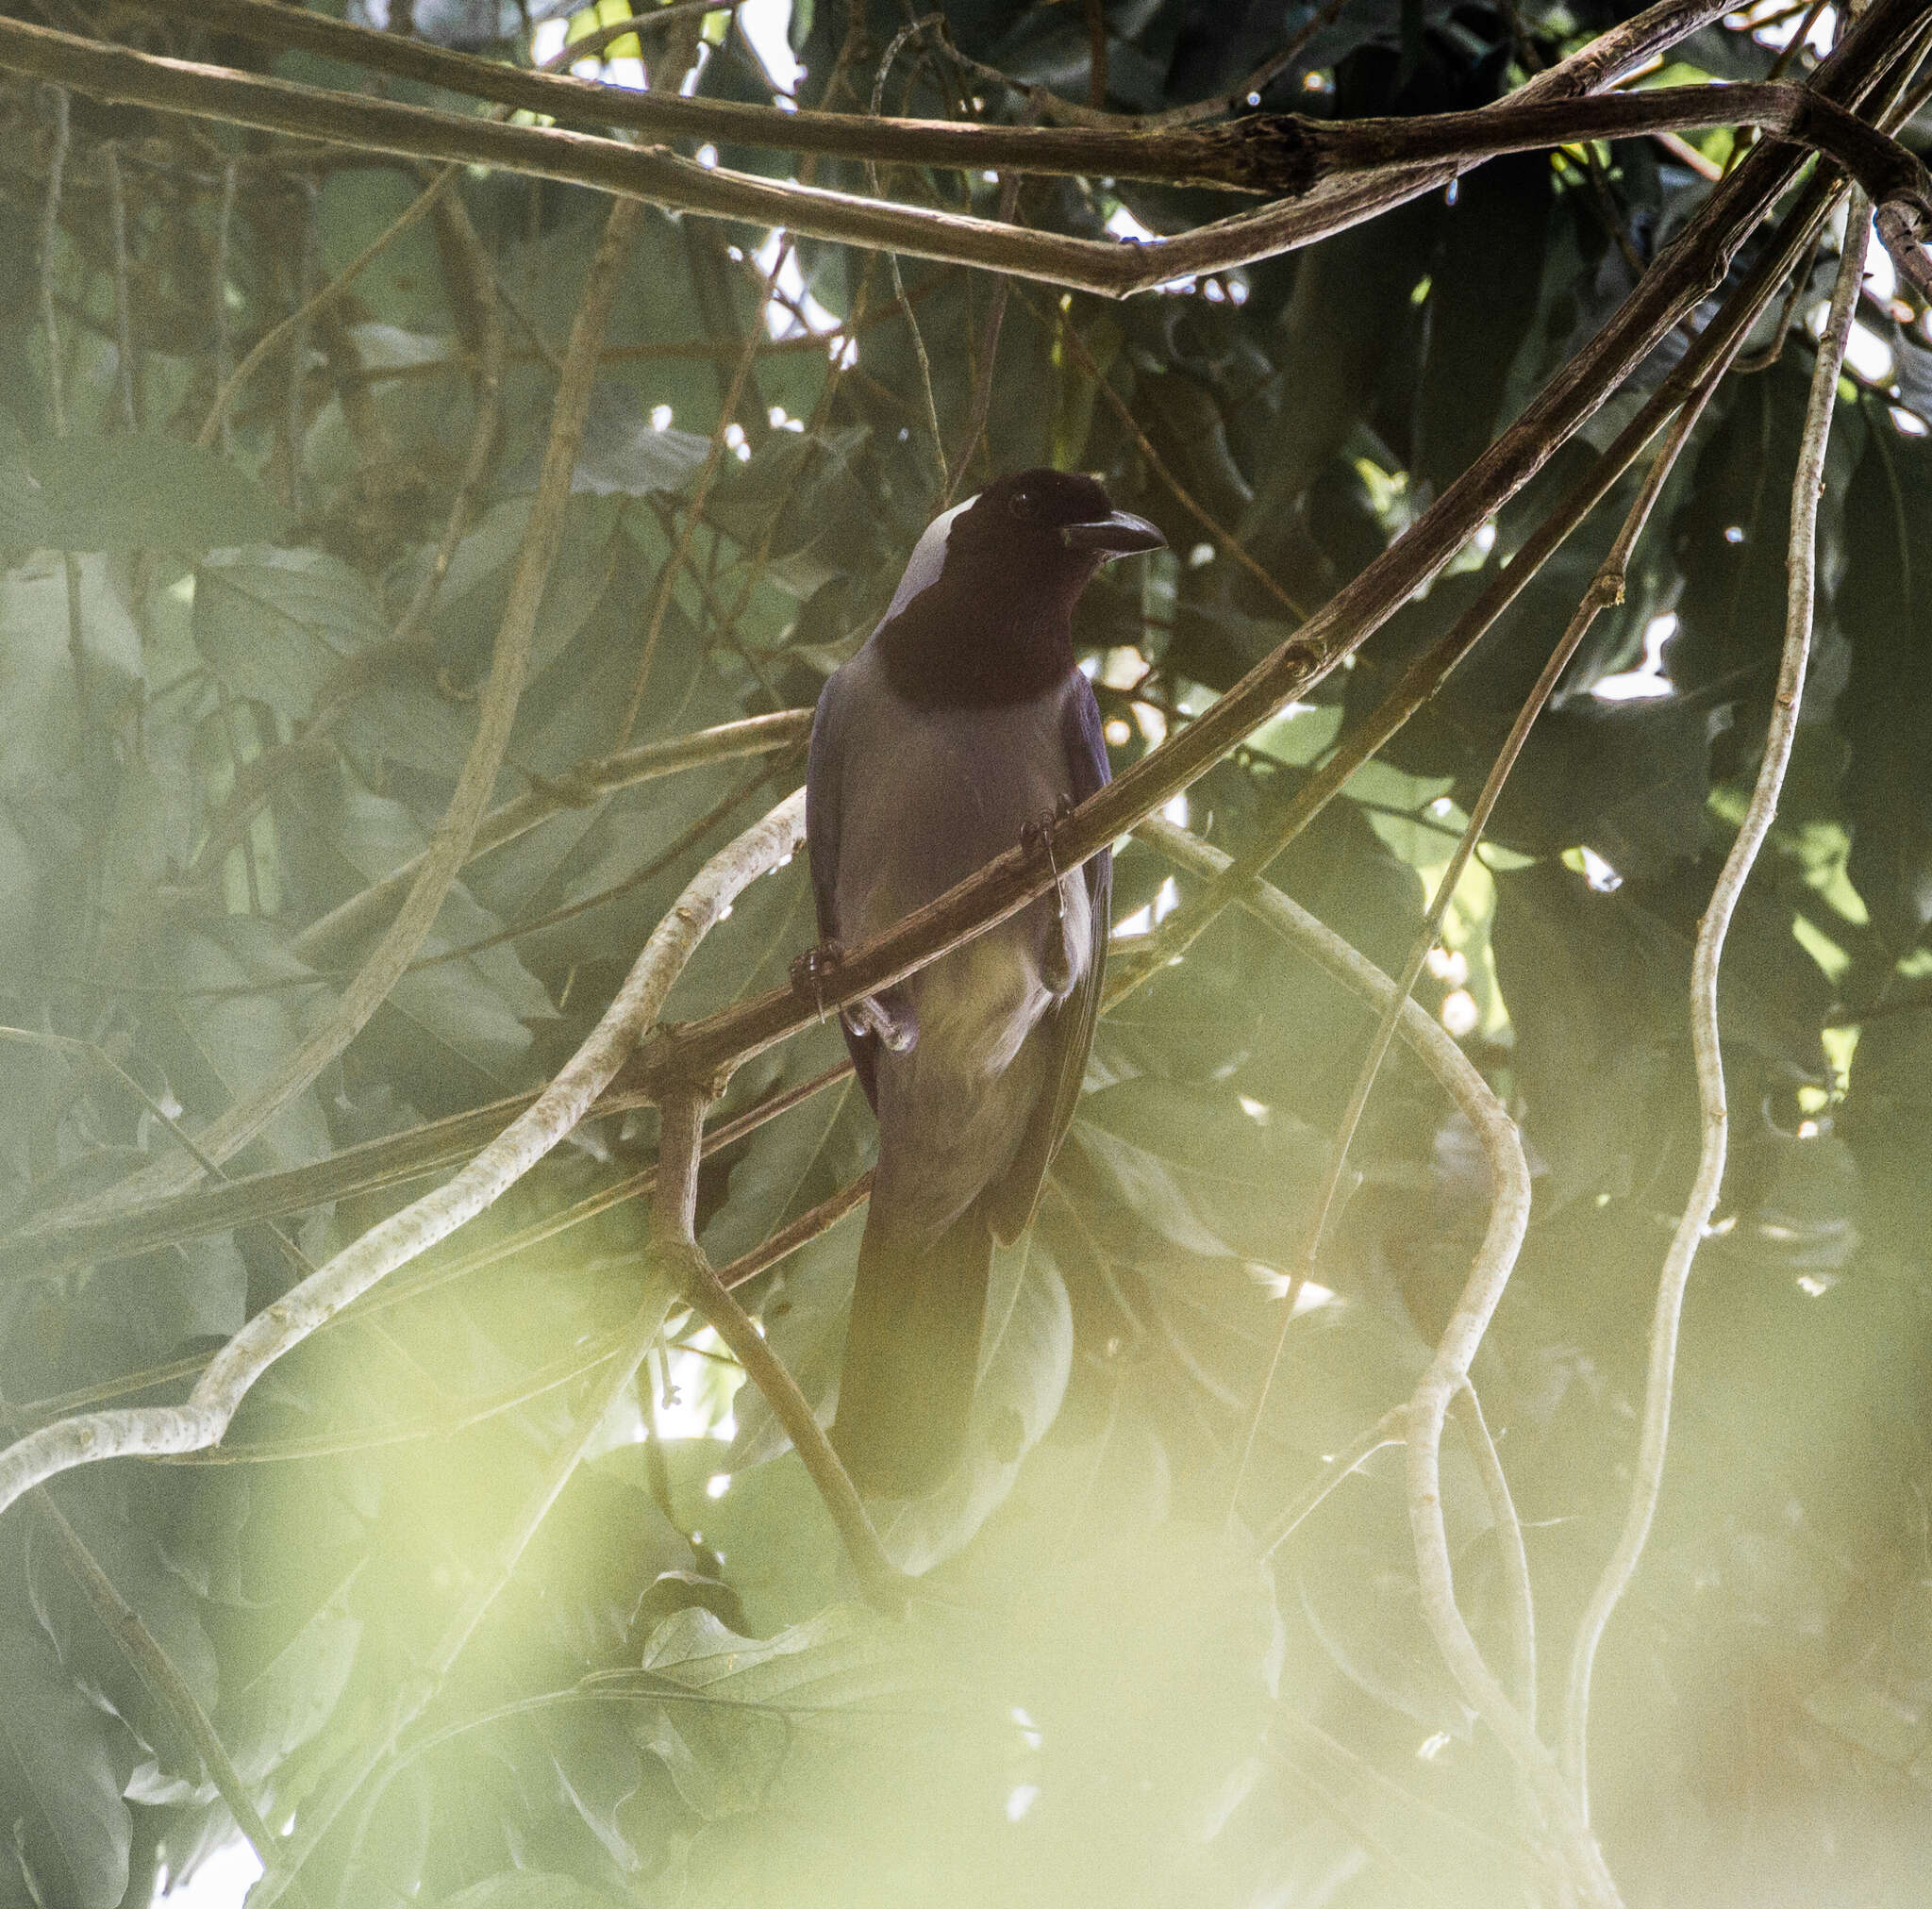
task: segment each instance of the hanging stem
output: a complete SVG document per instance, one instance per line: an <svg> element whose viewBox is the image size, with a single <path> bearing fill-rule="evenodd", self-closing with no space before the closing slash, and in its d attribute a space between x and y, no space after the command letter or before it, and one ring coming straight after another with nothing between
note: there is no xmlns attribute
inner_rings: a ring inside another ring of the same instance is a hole
<svg viewBox="0 0 1932 1909"><path fill-rule="evenodd" d="M1641 1560L1659 1499L1670 1430L1677 1338L1688 1277L1720 1195L1727 1153L1728 1122L1718 1007L1719 972L1729 922L1774 819L1792 750L1812 631L1816 585L1816 521L1837 391L1867 253L1871 208L1863 193L1854 192L1846 216L1844 247L1828 316L1818 344L1791 495L1786 627L1776 690L1762 759L1746 813L1698 927L1692 956L1690 1024L1703 1132L1700 1157L1689 1200L1666 1255L1654 1313L1643 1413L1630 1501L1623 1531L1580 1621L1570 1666L1562 1747L1565 1773L1588 1814L1587 1743L1591 1676L1600 1640Z"/></svg>

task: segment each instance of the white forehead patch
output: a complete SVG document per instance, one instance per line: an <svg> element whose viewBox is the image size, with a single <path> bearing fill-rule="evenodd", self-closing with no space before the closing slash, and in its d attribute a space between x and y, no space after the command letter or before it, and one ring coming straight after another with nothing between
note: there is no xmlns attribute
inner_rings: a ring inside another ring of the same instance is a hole
<svg viewBox="0 0 1932 1909"><path fill-rule="evenodd" d="M891 622L917 596L938 580L943 566L950 528L954 521L976 502L976 494L947 510L929 524L916 544L901 580L881 622Z"/></svg>

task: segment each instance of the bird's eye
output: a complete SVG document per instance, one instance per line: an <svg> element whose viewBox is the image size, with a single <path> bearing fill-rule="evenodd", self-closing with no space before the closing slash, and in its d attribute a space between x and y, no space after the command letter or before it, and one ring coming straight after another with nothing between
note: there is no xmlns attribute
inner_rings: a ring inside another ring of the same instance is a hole
<svg viewBox="0 0 1932 1909"><path fill-rule="evenodd" d="M1029 519L1035 515L1038 506L1036 498L1027 491L1017 491L1009 498L1008 507L1010 515L1020 519Z"/></svg>

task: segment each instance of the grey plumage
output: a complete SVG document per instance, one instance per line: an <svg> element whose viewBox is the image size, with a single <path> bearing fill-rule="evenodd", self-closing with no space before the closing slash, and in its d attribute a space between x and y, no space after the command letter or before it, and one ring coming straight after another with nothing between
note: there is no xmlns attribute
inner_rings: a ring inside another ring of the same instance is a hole
<svg viewBox="0 0 1932 1909"><path fill-rule="evenodd" d="M1103 855L1020 912L874 999L850 1004L843 1019L859 1077L879 1117L879 1159L860 1257L833 1442L863 1488L906 1495L935 1485L958 1458L973 1394L992 1247L1024 1232L1080 1087L1105 958L1110 867ZM1097 705L1072 655L1072 604L1104 557L1160 541L1153 526L1112 509L1093 480L1037 471L1008 478L928 527L886 617L858 654L829 679L817 708L808 779L808 832L821 933L827 942L862 942L949 888L1108 779Z"/></svg>

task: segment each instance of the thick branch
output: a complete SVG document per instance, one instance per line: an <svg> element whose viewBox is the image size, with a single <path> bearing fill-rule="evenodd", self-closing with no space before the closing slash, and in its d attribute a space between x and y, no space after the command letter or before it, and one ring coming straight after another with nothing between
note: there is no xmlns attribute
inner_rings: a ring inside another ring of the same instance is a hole
<svg viewBox="0 0 1932 1909"><path fill-rule="evenodd" d="M1595 411L1650 349L1724 279L1734 250L1790 183L1802 159L1789 148L1767 144L1753 152L1720 187L1599 334L1574 357L1520 416L1406 533L1203 715L1141 759L1053 830L1053 865L1063 871L1089 858L1180 791L1286 702L1304 695L1416 593ZM848 952L824 989L824 1008L875 992L1016 911L1053 882L1052 868L1017 847L875 939ZM715 1072L786 1038L818 1017L821 1005L784 989L774 991L655 1040L626 1075L625 1085ZM1818 73L1818 84L1844 102L1860 97L1890 58L1897 28L1917 21L1921 0L1876 0Z"/></svg>
<svg viewBox="0 0 1932 1909"><path fill-rule="evenodd" d="M403 156L463 161L591 186L618 195L750 224L999 271L1119 298L1176 277L1240 266L1326 237L1447 182L1461 169L1456 161L1406 162L1370 174L1318 181L1295 200L1140 245L1066 237L923 208L906 207L699 165L669 152L549 127L517 125L305 87L151 56L10 21L0 21L0 66L36 75L100 97ZM1566 62L1514 95L1511 108L1565 94L1576 81ZM1045 128L979 128L1004 137L1072 138L1073 132ZM877 123L832 115L849 141L853 125ZM1598 84L1611 75L1591 69Z"/></svg>
<svg viewBox="0 0 1932 1909"><path fill-rule="evenodd" d="M655 141L724 143L876 163L1164 180L1263 192L1284 189L1265 121L1257 115L1225 128L1176 129L1024 127L779 108L619 87L571 75L545 74L458 53L259 0L138 0L148 10L188 16L211 28L274 46L299 48L459 94L536 112L575 124L627 128Z"/></svg>
<svg viewBox="0 0 1932 1909"><path fill-rule="evenodd" d="M458 93L574 122L631 129L654 140L725 143L876 163L1156 180L1274 194L1304 191L1324 172L1449 158L1485 158L1518 146L1458 144L1484 136L1474 123L1512 108L1422 119L1330 123L1291 115L1244 114L1224 126L1012 125L915 120L778 108L617 87L573 76L533 72L258 0L138 0L147 9L175 14L273 46L295 47ZM1708 118L1686 102L1650 124L1552 132L1527 139L1532 146L1633 131L1744 123L1744 108L1710 106L1748 88L1684 88L1673 94L1702 94ZM1560 108L1519 108L1557 124ZM1608 105L1635 108L1636 98Z"/></svg>

